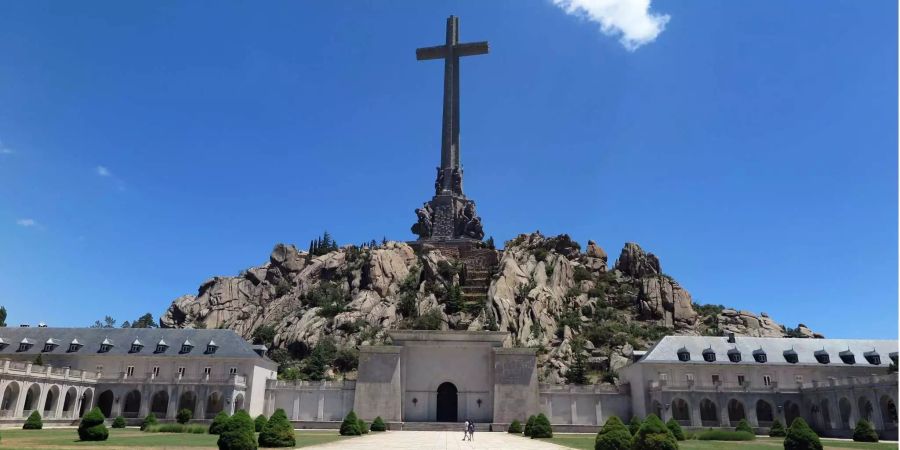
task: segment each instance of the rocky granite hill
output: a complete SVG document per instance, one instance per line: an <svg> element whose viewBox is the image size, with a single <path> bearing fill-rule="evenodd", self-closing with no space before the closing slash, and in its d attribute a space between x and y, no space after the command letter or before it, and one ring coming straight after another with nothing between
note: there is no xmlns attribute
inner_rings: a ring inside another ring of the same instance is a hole
<svg viewBox="0 0 900 450"><path fill-rule="evenodd" d="M626 364L633 350L646 348L665 334L716 335L732 332L738 335L820 337L803 325L788 329L765 315L713 305L694 305L689 292L670 276L662 272L659 259L636 244L627 243L610 269L606 252L590 240L585 251L566 235L547 237L535 232L507 242L503 251L492 250L489 244L462 256L450 248L420 246L416 249L401 241L357 246L317 245L311 254L286 244L276 244L267 263L246 270L238 277L214 277L201 284L197 294L178 297L159 320L163 327L232 328L246 338L268 344L283 377L312 379L354 377L357 346L384 343L388 329L508 330L508 346L526 346L538 348L541 382L615 382L616 371Z"/></svg>

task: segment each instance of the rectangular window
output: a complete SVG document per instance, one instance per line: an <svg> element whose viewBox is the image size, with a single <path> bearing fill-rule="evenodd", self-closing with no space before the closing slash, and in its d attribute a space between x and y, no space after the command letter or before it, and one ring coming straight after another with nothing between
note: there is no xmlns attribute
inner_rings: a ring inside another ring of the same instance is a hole
<svg viewBox="0 0 900 450"><path fill-rule="evenodd" d="M204 375L207 377L209 377L211 373L211 367L205 367L204 370Z"/></svg>
<svg viewBox="0 0 900 450"><path fill-rule="evenodd" d="M126 376L128 377L132 377L134 374L134 366L127 366L126 371Z"/></svg>
<svg viewBox="0 0 900 450"><path fill-rule="evenodd" d="M739 386L743 386L745 381L745 376L743 375L737 375L737 378Z"/></svg>
<svg viewBox="0 0 900 450"><path fill-rule="evenodd" d="M718 374L714 374L713 376L712 374L712 382L713 384L717 384L720 382L720 378Z"/></svg>
<svg viewBox="0 0 900 450"><path fill-rule="evenodd" d="M764 375L763 377L763 381L765 386L771 386L771 377L768 375Z"/></svg>
<svg viewBox="0 0 900 450"><path fill-rule="evenodd" d="M152 373L154 377L158 377L160 372L160 367L158 366L154 366L152 369Z"/></svg>
<svg viewBox="0 0 900 450"><path fill-rule="evenodd" d="M236 375L237 373L237 369L236 367L232 367L229 369L229 373L232 375Z"/></svg>
<svg viewBox="0 0 900 450"><path fill-rule="evenodd" d="M658 374L659 376L659 380L662 381L668 381L668 374L666 373L662 373L662 372Z"/></svg>
<svg viewBox="0 0 900 450"><path fill-rule="evenodd" d="M688 373L685 375L687 383L693 383L694 381L694 376L692 373Z"/></svg>
<svg viewBox="0 0 900 450"><path fill-rule="evenodd" d="M185 376L186 368L184 367L178 367L177 372L179 377L183 377Z"/></svg>

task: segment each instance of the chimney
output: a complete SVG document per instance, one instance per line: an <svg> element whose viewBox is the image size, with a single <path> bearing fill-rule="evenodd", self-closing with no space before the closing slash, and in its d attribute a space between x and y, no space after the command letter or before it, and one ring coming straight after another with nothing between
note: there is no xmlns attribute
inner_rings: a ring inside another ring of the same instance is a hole
<svg viewBox="0 0 900 450"><path fill-rule="evenodd" d="M736 342L735 338L735 334L733 332L729 332L728 334L727 332L727 342L732 344Z"/></svg>

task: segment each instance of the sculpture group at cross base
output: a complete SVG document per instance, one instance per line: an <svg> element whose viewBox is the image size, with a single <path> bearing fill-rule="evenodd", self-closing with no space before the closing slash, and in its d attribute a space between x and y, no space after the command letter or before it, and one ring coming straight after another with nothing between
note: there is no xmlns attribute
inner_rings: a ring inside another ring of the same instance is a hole
<svg viewBox="0 0 900 450"><path fill-rule="evenodd" d="M465 199L461 208L454 212L453 217L453 234L452 238L465 238L479 240L484 239L484 233L481 219L476 214L474 201ZM435 214L431 202L427 202L415 211L418 219L416 223L411 227L411 231L419 236L419 239L428 239L433 238Z"/></svg>

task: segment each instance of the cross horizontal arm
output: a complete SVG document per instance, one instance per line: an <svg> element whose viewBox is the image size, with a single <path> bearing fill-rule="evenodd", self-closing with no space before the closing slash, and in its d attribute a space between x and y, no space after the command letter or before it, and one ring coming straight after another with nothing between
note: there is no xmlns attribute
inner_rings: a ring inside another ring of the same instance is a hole
<svg viewBox="0 0 900 450"><path fill-rule="evenodd" d="M421 48L416 49L416 59L421 60L440 59L445 57L446 47L447 46L442 45L438 46Z"/></svg>
<svg viewBox="0 0 900 450"><path fill-rule="evenodd" d="M482 42L477 42L458 44L454 46L454 52L459 56L467 56L485 54L489 53L489 47L487 41L480 41Z"/></svg>

